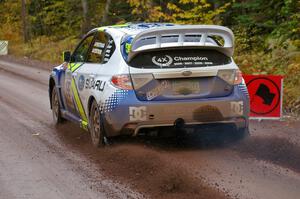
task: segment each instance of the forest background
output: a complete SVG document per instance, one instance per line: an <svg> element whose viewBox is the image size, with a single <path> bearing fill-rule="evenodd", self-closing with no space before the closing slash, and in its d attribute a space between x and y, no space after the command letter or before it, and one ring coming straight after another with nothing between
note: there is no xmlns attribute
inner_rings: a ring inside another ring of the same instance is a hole
<svg viewBox="0 0 300 199"><path fill-rule="evenodd" d="M300 0L197 0L171 0L167 1L157 0L0 0L0 40L9 40L9 53L15 56L19 56L51 62L55 64L61 62L61 55L63 51L72 49L87 31L95 27L130 22L163 22L185 24L216 24L226 26L232 29L235 35L235 60L245 74L265 74L284 75L284 108L285 112L300 113Z"/></svg>

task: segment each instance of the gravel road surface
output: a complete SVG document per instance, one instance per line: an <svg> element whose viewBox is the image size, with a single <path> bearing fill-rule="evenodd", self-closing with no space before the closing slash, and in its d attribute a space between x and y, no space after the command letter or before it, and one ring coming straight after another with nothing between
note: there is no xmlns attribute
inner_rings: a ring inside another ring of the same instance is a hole
<svg viewBox="0 0 300 199"><path fill-rule="evenodd" d="M93 147L89 138L89 134L70 122L66 122L57 128L53 125L48 96L48 78L50 71L49 67L37 62L24 62L10 58L0 58L0 199L70 198L74 199L87 198L208 198L299 199L300 192L300 122L296 120L276 121L251 121L251 136L239 142L232 140L231 132L210 132L185 136L180 142L176 139L146 136L113 138L111 145L99 150Z"/></svg>

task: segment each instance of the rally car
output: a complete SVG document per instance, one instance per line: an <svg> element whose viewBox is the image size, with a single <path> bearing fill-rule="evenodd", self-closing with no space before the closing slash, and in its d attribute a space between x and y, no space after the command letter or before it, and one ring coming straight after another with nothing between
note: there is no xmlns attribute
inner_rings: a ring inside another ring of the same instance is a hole
<svg viewBox="0 0 300 199"><path fill-rule="evenodd" d="M134 23L96 28L88 32L72 53L68 51L63 53L63 64L54 68L49 78L49 90L50 102L54 121L56 125L66 119L78 123L81 127L90 132L92 141L95 146L103 146L105 138L125 134L138 135L141 130L162 127L173 127L177 128L196 127L205 124L233 124L237 132L244 134L248 132L249 99L247 89L239 69L232 58L234 47L234 37L232 31L226 27L211 25L182 25L158 23Z"/></svg>

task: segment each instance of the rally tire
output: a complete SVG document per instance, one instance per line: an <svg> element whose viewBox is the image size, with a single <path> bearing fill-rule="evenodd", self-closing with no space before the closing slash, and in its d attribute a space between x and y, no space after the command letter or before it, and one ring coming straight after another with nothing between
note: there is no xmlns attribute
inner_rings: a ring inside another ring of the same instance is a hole
<svg viewBox="0 0 300 199"><path fill-rule="evenodd" d="M51 103L53 119L54 124L57 125L61 124L63 122L63 118L62 118L60 106L58 97L57 92L55 87L53 87L51 94Z"/></svg>
<svg viewBox="0 0 300 199"><path fill-rule="evenodd" d="M96 101L93 101L91 107L89 119L90 127L90 134L92 142L94 146L99 148L104 147L105 144L104 139L104 130L103 123L101 119L101 115L100 112L99 107Z"/></svg>

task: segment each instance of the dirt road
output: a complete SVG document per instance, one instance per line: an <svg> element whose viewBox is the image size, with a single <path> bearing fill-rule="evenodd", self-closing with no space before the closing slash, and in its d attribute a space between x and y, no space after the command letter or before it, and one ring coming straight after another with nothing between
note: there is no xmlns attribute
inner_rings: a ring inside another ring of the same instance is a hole
<svg viewBox="0 0 300 199"><path fill-rule="evenodd" d="M34 64L28 66L1 59L0 64L0 198L6 199L17 198L144 198L230 198L295 199L300 197L300 121L268 122L251 122L251 136L242 142L232 142L229 132L217 136L213 133L196 136L188 136L181 142L171 139L151 137L122 137L114 139L112 145L103 149L96 149L91 145L88 134L69 122L58 128L53 127L49 105L47 89L49 70Z"/></svg>

